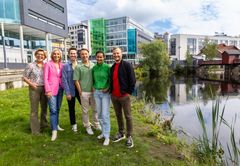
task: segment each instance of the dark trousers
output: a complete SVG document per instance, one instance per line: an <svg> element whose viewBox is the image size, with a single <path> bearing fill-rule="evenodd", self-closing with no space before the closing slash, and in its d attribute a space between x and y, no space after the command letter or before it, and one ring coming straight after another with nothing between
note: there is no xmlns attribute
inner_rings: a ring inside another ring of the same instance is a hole
<svg viewBox="0 0 240 166"><path fill-rule="evenodd" d="M81 103L81 102L79 94L76 88L75 90L75 97L72 97L71 100L67 100L68 104L69 112L70 121L71 125L77 124L76 123L75 108L75 103L76 97L80 105Z"/></svg>
<svg viewBox="0 0 240 166"><path fill-rule="evenodd" d="M111 96L112 103L114 108L117 119L119 131L119 133L124 134L124 124L122 112L124 112L125 120L126 118L127 133L127 137L132 136L132 131L133 127L132 122L131 110L131 106L130 95L126 95L128 96L119 97Z"/></svg>

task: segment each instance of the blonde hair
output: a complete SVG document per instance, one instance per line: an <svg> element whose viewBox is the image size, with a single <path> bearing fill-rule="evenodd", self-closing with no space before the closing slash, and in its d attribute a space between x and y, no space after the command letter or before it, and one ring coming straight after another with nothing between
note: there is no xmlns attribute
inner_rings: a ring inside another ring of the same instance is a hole
<svg viewBox="0 0 240 166"><path fill-rule="evenodd" d="M44 59L48 58L47 57L45 50L41 48L40 48L36 50L34 54L35 58L38 53L39 52L43 52L44 54Z"/></svg>
<svg viewBox="0 0 240 166"><path fill-rule="evenodd" d="M62 59L62 51L60 49L56 48L52 50L51 54L51 58L53 61L53 55L57 50L60 54L60 59Z"/></svg>

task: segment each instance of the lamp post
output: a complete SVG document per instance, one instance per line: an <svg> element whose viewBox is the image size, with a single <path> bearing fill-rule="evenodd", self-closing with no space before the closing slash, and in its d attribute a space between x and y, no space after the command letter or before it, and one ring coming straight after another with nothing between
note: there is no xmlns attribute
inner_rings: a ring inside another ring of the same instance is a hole
<svg viewBox="0 0 240 166"><path fill-rule="evenodd" d="M179 61L181 57L180 56L180 52L181 46L178 46L178 51Z"/></svg>
<svg viewBox="0 0 240 166"><path fill-rule="evenodd" d="M7 69L7 64L6 53L5 42L5 38L4 40L5 36L4 29L4 24L2 21L1 23L2 37L3 48L4 62L4 69Z"/></svg>

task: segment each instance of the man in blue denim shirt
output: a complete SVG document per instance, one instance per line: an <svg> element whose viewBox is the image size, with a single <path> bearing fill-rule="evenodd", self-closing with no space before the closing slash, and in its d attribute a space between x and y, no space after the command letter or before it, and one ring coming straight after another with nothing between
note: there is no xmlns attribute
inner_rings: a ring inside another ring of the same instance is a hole
<svg viewBox="0 0 240 166"><path fill-rule="evenodd" d="M70 118L70 122L72 126L72 130L75 132L77 132L77 127L75 113L75 99L76 97L80 105L81 103L78 91L77 90L74 83L73 76L74 70L77 65L77 49L72 47L68 51L68 55L70 59L64 66L62 72L62 80L64 88L66 94L66 98L68 103L69 113Z"/></svg>

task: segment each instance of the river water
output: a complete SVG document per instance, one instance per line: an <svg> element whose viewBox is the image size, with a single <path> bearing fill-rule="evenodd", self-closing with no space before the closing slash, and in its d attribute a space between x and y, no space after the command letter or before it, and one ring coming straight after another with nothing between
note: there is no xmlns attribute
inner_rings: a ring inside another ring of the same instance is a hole
<svg viewBox="0 0 240 166"><path fill-rule="evenodd" d="M154 98L154 112L160 112L163 117L171 117L174 113L175 115L173 119L173 128L178 131L183 131L187 134L187 138L183 134L179 134L179 137L189 140L189 138L198 138L202 133L202 129L198 120L196 110L196 106L199 105L202 110L209 138L211 138L212 118L211 114L213 101L212 98L216 99L218 96L220 99L220 111L225 105L224 119L231 124L236 115L235 134L238 141L240 138L240 133L238 128L240 125L240 84L228 82L221 81L217 81L201 80L197 78L176 78L174 77L168 80L160 78L158 79L148 79L138 82L137 94L139 98L143 97L151 102ZM220 129L219 139L223 146L226 147L227 143L230 143L230 130L225 126L227 125L222 125Z"/></svg>

